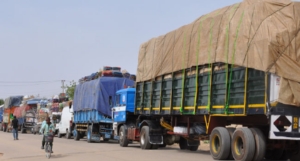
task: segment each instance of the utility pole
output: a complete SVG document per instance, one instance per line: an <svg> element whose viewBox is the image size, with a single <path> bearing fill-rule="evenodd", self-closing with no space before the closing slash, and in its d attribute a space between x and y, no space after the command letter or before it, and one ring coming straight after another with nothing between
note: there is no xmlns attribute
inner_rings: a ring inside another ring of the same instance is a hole
<svg viewBox="0 0 300 161"><path fill-rule="evenodd" d="M62 84L61 89L62 87L62 93L66 93L64 91L66 87L64 85L65 80L61 80Z"/></svg>

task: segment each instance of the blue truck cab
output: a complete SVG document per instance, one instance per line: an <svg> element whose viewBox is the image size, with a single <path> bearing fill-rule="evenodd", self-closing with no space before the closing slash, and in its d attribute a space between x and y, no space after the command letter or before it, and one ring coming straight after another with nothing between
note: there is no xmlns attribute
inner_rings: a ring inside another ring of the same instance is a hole
<svg viewBox="0 0 300 161"><path fill-rule="evenodd" d="M128 89L123 89L116 92L116 97L115 104L112 111L113 111L112 117L113 115L113 121L117 123L124 122L126 122L127 116L127 112L132 113L134 112L135 94L135 88L126 88Z"/></svg>

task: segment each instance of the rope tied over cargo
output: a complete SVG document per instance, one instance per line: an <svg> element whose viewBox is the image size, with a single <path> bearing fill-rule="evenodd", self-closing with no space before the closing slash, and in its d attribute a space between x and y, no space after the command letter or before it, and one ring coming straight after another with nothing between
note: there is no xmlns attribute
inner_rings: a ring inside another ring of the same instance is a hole
<svg viewBox="0 0 300 161"><path fill-rule="evenodd" d="M195 94L194 109L194 110L193 114L195 115L197 105L197 101L198 87L198 75L199 71L198 64L199 53L200 39L201 33L202 23L208 16L207 14L200 22L199 26L198 37L197 52L196 67L196 74L195 89L196 87Z"/></svg>
<svg viewBox="0 0 300 161"><path fill-rule="evenodd" d="M231 66L230 73L229 82L228 95L226 103L225 112L226 116L228 113L232 113L231 114L235 112L229 112L229 106L230 92L231 84L232 76L233 66L235 53L236 45L237 40L240 27L244 14L244 12L243 10L242 16L241 16L239 24L237 29L236 36L234 44L233 53ZM226 84L227 86L227 83Z"/></svg>

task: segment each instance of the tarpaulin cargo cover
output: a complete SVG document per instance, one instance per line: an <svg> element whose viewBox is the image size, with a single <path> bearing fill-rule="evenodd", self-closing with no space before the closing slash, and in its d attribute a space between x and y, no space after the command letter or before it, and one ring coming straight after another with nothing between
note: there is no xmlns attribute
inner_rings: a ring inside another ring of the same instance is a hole
<svg viewBox="0 0 300 161"><path fill-rule="evenodd" d="M23 98L23 96L12 96L5 99L4 109L10 108L9 109L12 107L19 107L22 102Z"/></svg>
<svg viewBox="0 0 300 161"><path fill-rule="evenodd" d="M116 91L117 91L124 88L124 85L129 86L133 86L135 82L131 80L125 78L111 77L102 77L97 79L93 80L77 85L75 89L73 104L74 111L89 110L96 110L102 114L109 116L111 116L111 108L109 104L109 96L113 97L112 98L113 104L115 100L115 95Z"/></svg>
<svg viewBox="0 0 300 161"><path fill-rule="evenodd" d="M137 82L149 80L161 75L193 67L193 66L209 64L219 62L238 65L276 74L281 77L279 97L278 101L286 104L300 106L300 33L300 2L295 2L288 0L244 0L243 2L219 9L208 14L202 16L193 22L178 29L161 36L152 39L142 44L139 51L137 75Z"/></svg>

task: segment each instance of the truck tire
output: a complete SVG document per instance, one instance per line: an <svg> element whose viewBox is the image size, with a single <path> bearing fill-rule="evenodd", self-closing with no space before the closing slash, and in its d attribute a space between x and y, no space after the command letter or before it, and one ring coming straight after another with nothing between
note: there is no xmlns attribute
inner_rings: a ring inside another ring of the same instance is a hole
<svg viewBox="0 0 300 161"><path fill-rule="evenodd" d="M58 129L58 136L57 134L58 138L62 138L62 135Z"/></svg>
<svg viewBox="0 0 300 161"><path fill-rule="evenodd" d="M232 141L233 134L236 129L237 128L226 128L229 133L230 137L230 138ZM230 147L230 152L228 158L226 159L230 160L234 160L231 150L231 149ZM229 142L231 143L231 141Z"/></svg>
<svg viewBox="0 0 300 161"><path fill-rule="evenodd" d="M3 127L3 132L6 132L6 127Z"/></svg>
<svg viewBox="0 0 300 161"><path fill-rule="evenodd" d="M119 142L121 147L127 147L129 143L129 139L128 141L126 131L124 126L122 126L120 127L119 136Z"/></svg>
<svg viewBox="0 0 300 161"><path fill-rule="evenodd" d="M68 129L66 132L66 139L71 139L71 134Z"/></svg>
<svg viewBox="0 0 300 161"><path fill-rule="evenodd" d="M185 150L188 149L187 140L182 137L180 137L179 144L181 150Z"/></svg>
<svg viewBox="0 0 300 161"><path fill-rule="evenodd" d="M75 141L79 141L80 139L80 134L77 130L76 131L77 127L76 125L75 128L73 132L74 139Z"/></svg>
<svg viewBox="0 0 300 161"><path fill-rule="evenodd" d="M263 160L265 155L266 149L266 140L264 135L260 129L256 128L250 128L250 131L251 129L253 136L254 134L255 144L255 153L253 159L253 161L258 161Z"/></svg>
<svg viewBox="0 0 300 161"><path fill-rule="evenodd" d="M250 161L253 159L255 152L255 141L254 136L251 131L250 129L246 128L238 128L240 129L236 129L233 135L232 143L231 144L231 148L234 159L240 161Z"/></svg>
<svg viewBox="0 0 300 161"><path fill-rule="evenodd" d="M141 137L140 140L140 145L142 149L150 149L151 147L149 135L149 126L143 126L141 131L140 136Z"/></svg>
<svg viewBox="0 0 300 161"><path fill-rule="evenodd" d="M91 138L92 132L92 126L88 126L87 133L87 142L90 143L92 142Z"/></svg>
<svg viewBox="0 0 300 161"><path fill-rule="evenodd" d="M230 151L231 142L230 141L230 135L227 129L223 127L217 127L212 130L210 137L210 152L214 160L225 160L229 157Z"/></svg>

